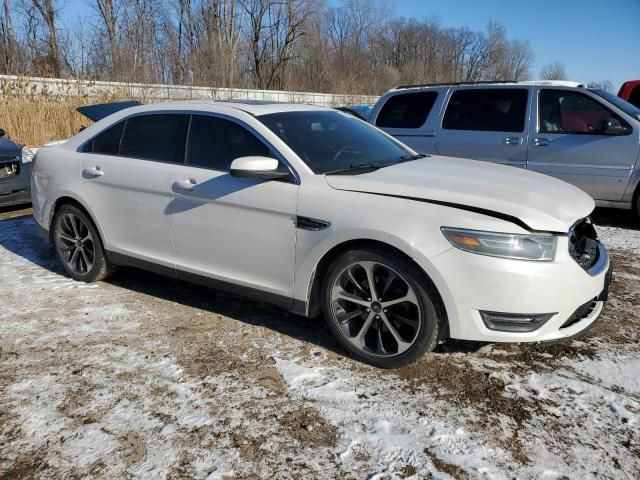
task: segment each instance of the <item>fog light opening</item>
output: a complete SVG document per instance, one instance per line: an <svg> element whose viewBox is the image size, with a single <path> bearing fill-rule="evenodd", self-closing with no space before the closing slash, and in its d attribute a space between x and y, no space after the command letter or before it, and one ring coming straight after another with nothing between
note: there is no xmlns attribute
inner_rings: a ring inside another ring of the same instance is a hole
<svg viewBox="0 0 640 480"><path fill-rule="evenodd" d="M557 313L535 314L522 314L494 312L480 311L481 316L486 327L491 330L495 331L514 332L531 332L536 330L543 326L552 317Z"/></svg>

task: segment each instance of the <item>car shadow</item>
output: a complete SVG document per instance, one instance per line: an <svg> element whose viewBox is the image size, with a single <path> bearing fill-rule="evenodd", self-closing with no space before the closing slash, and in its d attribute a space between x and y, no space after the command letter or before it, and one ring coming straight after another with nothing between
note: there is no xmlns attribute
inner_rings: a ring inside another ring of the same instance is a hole
<svg viewBox="0 0 640 480"><path fill-rule="evenodd" d="M597 208L592 215L592 219L597 226L601 226L621 228L631 230L640 230L640 220L633 212L626 210L607 208Z"/></svg>

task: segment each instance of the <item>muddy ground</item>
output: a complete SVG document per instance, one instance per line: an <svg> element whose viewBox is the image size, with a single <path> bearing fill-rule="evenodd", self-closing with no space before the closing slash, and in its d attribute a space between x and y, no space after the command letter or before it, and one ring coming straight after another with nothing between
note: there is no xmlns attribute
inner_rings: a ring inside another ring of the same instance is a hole
<svg viewBox="0 0 640 480"><path fill-rule="evenodd" d="M610 301L600 322L582 339L555 345L508 345L448 342L413 365L396 371L381 371L345 357L322 322L297 317L271 306L135 270L123 269L109 281L91 285L77 283L65 277L51 247L37 236L29 209L1 209L0 214L0 281L3 305L0 314L0 478L383 478L640 478L640 222L618 212L599 212L595 219L616 265Z"/></svg>

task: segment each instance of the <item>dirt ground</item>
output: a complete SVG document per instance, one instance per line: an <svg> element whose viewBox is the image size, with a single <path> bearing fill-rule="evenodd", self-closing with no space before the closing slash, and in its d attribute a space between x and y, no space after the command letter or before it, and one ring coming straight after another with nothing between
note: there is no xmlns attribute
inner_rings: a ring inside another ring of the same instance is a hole
<svg viewBox="0 0 640 480"><path fill-rule="evenodd" d="M65 277L51 247L37 236L29 209L1 209L0 214L0 281L3 303L0 315L0 478L197 478L201 479L316 478L499 478L640 478L640 224L626 214L606 211L595 215L599 233L610 250L616 266L610 300L601 321L582 339L554 345L501 345L450 341L408 368L384 372L349 359L340 351L322 322L305 319L261 303L131 269L123 269L110 281L89 285L77 283Z"/></svg>

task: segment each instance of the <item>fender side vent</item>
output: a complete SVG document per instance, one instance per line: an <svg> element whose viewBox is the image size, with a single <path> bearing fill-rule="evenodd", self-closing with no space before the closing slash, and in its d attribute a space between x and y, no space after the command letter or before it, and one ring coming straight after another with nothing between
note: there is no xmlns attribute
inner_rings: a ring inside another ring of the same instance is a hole
<svg viewBox="0 0 640 480"><path fill-rule="evenodd" d="M296 227L302 229L313 231L317 231L322 230L327 228L331 225L330 222L325 221L301 216L296 216Z"/></svg>

